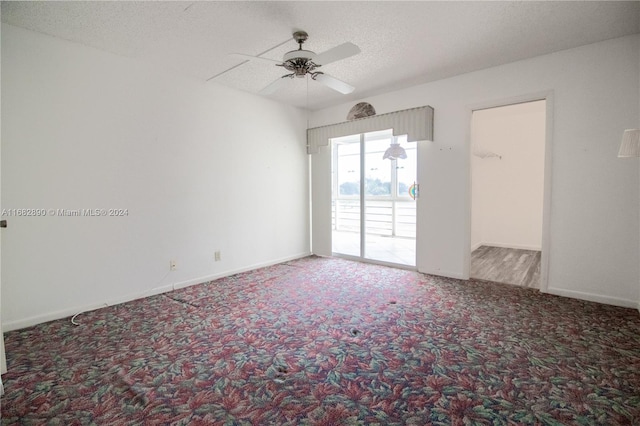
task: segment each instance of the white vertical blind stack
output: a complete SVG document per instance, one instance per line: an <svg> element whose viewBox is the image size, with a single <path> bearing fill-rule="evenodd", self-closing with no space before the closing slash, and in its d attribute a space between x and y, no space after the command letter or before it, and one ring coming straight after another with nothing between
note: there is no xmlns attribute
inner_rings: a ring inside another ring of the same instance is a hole
<svg viewBox="0 0 640 426"><path fill-rule="evenodd" d="M307 130L307 146L308 154L318 153L319 146L328 146L329 139L356 134L393 129L393 136L408 135L408 142L428 140L433 141L433 125L434 109L428 105L394 112L367 117L341 123L313 128Z"/></svg>

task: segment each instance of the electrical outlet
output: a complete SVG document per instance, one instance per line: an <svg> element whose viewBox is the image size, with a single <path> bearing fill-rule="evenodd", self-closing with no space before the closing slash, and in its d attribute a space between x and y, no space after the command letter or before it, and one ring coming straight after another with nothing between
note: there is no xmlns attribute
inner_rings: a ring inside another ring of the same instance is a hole
<svg viewBox="0 0 640 426"><path fill-rule="evenodd" d="M216 262L219 261L221 261L221 251L216 251L214 254L214 258Z"/></svg>
<svg viewBox="0 0 640 426"><path fill-rule="evenodd" d="M174 260L170 260L170 271L174 271L177 270L177 262Z"/></svg>

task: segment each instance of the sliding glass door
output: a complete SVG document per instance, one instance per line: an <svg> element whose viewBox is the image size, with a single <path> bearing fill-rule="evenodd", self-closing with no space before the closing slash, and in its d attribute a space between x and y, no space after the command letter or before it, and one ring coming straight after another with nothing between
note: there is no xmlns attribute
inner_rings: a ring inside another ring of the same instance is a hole
<svg viewBox="0 0 640 426"><path fill-rule="evenodd" d="M379 262L415 266L416 205L410 191L416 179L416 144L408 144L405 137L393 137L391 130L380 131L332 139L332 252L336 254L373 260ZM398 144L403 154L398 157L385 155L393 144Z"/></svg>

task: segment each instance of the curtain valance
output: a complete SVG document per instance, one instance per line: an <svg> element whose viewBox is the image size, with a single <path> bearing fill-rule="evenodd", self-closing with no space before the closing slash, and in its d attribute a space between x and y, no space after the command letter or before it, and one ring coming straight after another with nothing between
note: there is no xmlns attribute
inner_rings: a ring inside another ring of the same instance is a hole
<svg viewBox="0 0 640 426"><path fill-rule="evenodd" d="M392 129L394 136L408 135L408 142L414 142L420 140L433 140L433 121L434 109L428 105L394 112L367 117L341 123L313 128L307 130L307 149L309 154L317 153L320 146L328 146L329 139L356 134Z"/></svg>

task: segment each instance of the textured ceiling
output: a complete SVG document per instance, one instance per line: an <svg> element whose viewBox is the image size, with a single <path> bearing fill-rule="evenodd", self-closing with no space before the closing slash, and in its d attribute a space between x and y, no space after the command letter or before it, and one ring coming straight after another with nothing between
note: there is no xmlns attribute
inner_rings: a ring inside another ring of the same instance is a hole
<svg viewBox="0 0 640 426"><path fill-rule="evenodd" d="M233 52L254 55L267 51L264 57L280 60L284 53L297 47L290 34L296 30L306 30L310 35L305 48L319 53L349 40L363 51L358 55L323 67L322 71L357 87L351 95L341 95L313 81L309 82L308 103L309 109L317 109L392 90L595 42L640 32L640 2L525 1L521 2L410 2L388 1L360 2L256 2L164 2L160 1L138 2L5 2L1 3L3 22L51 35L151 63L212 84L220 84L255 93L283 74L281 68L260 62L248 62L229 56ZM307 104L306 79L293 79L288 86L269 97L278 101L303 107Z"/></svg>

